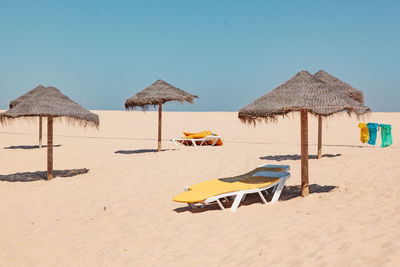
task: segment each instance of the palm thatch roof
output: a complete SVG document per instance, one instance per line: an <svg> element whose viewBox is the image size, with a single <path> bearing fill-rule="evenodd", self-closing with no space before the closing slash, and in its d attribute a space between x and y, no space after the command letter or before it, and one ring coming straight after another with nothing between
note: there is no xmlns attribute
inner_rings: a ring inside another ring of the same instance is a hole
<svg viewBox="0 0 400 267"><path fill-rule="evenodd" d="M198 96L190 94L180 89L175 87L168 83L160 79L159 79L150 86L139 92L126 100L125 105L125 109L132 109L139 108L143 110L147 109L151 106L155 106L159 104L159 102L164 103L168 101L173 101L186 102L193 103L194 98L198 98Z"/></svg>
<svg viewBox="0 0 400 267"><path fill-rule="evenodd" d="M254 101L240 110L238 116L243 122L252 123L262 120L275 120L277 116L284 115L292 111L306 110L312 114L317 115L328 116L338 112L345 111L359 115L361 115L369 111L369 108L365 106L361 103L350 98L347 94L340 90L336 90L333 86L329 85L315 77L306 71L301 71L289 80L270 92Z"/></svg>
<svg viewBox="0 0 400 267"><path fill-rule="evenodd" d="M10 101L9 106L10 110L12 108L23 101L28 99L33 95L37 93L38 94L42 93L40 92L46 89L47 88L41 85L40 85L35 88L29 91L23 95L22 95L16 99Z"/></svg>
<svg viewBox="0 0 400 267"><path fill-rule="evenodd" d="M362 91L356 89L350 85L333 76L326 72L322 70L321 70L314 74L315 77L328 84L335 87L335 90L339 90L349 95L350 98L363 104L364 104L364 100L363 93Z"/></svg>
<svg viewBox="0 0 400 267"><path fill-rule="evenodd" d="M10 119L39 116L49 116L57 118L65 118L73 123L77 122L84 127L89 126L99 127L99 119L98 115L88 111L84 108L63 94L56 88L51 86L45 87L39 84L39 86L13 101L10 102L11 109L3 113L0 113L0 119L2 123Z"/></svg>

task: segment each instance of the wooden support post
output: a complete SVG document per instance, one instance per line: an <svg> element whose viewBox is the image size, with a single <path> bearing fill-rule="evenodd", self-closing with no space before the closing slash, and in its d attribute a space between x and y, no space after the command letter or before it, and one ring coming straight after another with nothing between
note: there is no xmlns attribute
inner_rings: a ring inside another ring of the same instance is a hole
<svg viewBox="0 0 400 267"><path fill-rule="evenodd" d="M318 115L318 154L317 158L320 159L321 159L322 155L322 116L320 115Z"/></svg>
<svg viewBox="0 0 400 267"><path fill-rule="evenodd" d="M42 148L42 116L39 116L39 148Z"/></svg>
<svg viewBox="0 0 400 267"><path fill-rule="evenodd" d="M47 118L48 125L47 126L47 180L51 180L53 177L53 117L49 116Z"/></svg>
<svg viewBox="0 0 400 267"><path fill-rule="evenodd" d="M159 101L158 118L158 152L161 152L161 141L162 125L162 103L163 102Z"/></svg>
<svg viewBox="0 0 400 267"><path fill-rule="evenodd" d="M301 179L302 193L302 197L308 196L309 194L309 177L308 166L308 112L305 110L301 110Z"/></svg>

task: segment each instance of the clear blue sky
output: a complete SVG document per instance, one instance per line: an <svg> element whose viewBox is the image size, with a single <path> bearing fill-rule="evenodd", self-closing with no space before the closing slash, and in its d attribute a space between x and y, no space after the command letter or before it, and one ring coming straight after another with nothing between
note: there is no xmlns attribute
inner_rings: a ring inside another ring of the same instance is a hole
<svg viewBox="0 0 400 267"><path fill-rule="evenodd" d="M221 0L99 1L30 1L0 0L0 109L7 109L8 102L40 84L55 86L71 98L89 109L124 109L124 100L160 78L184 90L200 96L194 105L168 104L165 110L206 111L236 111L284 82L301 70L307 70L313 73L322 68L364 92L366 103L375 111L400 111L400 1L247 1Z"/></svg>

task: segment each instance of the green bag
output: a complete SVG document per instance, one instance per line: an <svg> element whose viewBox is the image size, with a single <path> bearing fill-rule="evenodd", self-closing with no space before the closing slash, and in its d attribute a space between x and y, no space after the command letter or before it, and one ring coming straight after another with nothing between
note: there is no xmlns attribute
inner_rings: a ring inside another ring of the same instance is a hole
<svg viewBox="0 0 400 267"><path fill-rule="evenodd" d="M380 124L381 132L382 143L381 147L386 147L392 145L391 125L384 124Z"/></svg>

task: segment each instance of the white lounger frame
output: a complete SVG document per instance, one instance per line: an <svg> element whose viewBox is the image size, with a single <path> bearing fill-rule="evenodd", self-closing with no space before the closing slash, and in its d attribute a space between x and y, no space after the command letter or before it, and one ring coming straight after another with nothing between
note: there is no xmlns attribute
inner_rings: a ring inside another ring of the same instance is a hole
<svg viewBox="0 0 400 267"><path fill-rule="evenodd" d="M172 142L176 145L180 144L179 140L180 141L181 141L183 145L186 141L187 144L193 144L193 146L197 146L201 146L207 142L209 141L213 141L212 142L211 146L213 146L217 143L220 138L221 140L221 136L207 136L207 137L196 139L184 139L186 138L171 139ZM198 145L197 144L196 142L200 142L200 144Z"/></svg>
<svg viewBox="0 0 400 267"><path fill-rule="evenodd" d="M272 184L262 188L253 189L230 192L214 196L207 199L200 203L188 203L191 208L199 208L195 204L199 204L202 209L207 203L216 202L222 210L225 210L220 200L222 198L233 197L234 199L233 203L230 209L232 212L236 212L237 208L239 207L240 203L244 201L246 195L253 193L258 193L263 202L266 204L268 203L262 193L264 190L266 194L268 194L267 189L273 188L272 190L273 196L270 203L274 203L278 201L279 198L286 181L286 180L290 178L290 173L285 172L281 172L281 174L278 181ZM261 174L265 171L261 171L254 174L253 176L264 176ZM190 190L186 186L185 191ZM266 172L270 174L272 172ZM264 177L270 177L269 175Z"/></svg>

